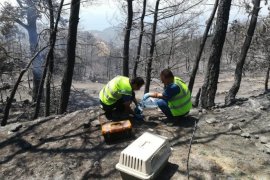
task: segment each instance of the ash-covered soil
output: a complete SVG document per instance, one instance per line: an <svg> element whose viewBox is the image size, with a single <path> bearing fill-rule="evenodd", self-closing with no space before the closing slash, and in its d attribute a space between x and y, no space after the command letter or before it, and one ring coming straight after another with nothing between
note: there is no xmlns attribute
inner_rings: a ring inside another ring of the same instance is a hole
<svg viewBox="0 0 270 180"><path fill-rule="evenodd" d="M238 97L247 98L232 107L218 106L210 110L193 109L188 117L173 123L166 123L162 114L157 110L148 110L144 112L145 116L145 122L136 122L132 121L134 138L111 144L106 144L101 134L98 118L102 112L98 107L98 92L104 84L94 83L83 83L75 82L71 96L69 109L72 113L60 116L53 116L32 121L30 115L32 110L31 105L28 101L23 102L17 97L18 102L14 103L11 112L11 118L8 125L0 128L0 179L64 179L121 179L120 174L115 168L121 151L144 132L148 131L168 137L173 150L168 164L157 179L187 179L187 170L186 165L190 139L193 132L194 121L197 121L197 128L193 142L190 157L189 166L191 179L270 179L270 94L263 94L263 77L244 77ZM216 101L219 103L224 101L224 96L231 85L233 78L226 75L221 75ZM154 83L152 89L162 91L161 87ZM196 84L194 93L201 85L200 77ZM142 90L136 96L142 98ZM3 104L0 104L0 110L3 109Z"/></svg>
<svg viewBox="0 0 270 180"><path fill-rule="evenodd" d="M186 118L173 123L166 123L158 110L149 110L145 112L146 117L144 123L133 122L135 138L111 144L105 144L101 133L97 118L100 111L98 107L94 107L61 116L54 116L29 122L10 124L8 126L0 128L0 179L117 179L121 179L120 174L115 168L121 151L145 131L150 131L168 137L173 148L172 155L169 160L169 163L163 171L159 179L186 179L186 165L189 143L193 130L194 121L198 122L197 130L193 141L189 165L191 178L196 179L270 179L270 94L266 94L250 98L248 100L231 107L223 108L216 107L212 110L205 110L193 109L190 115ZM20 130L16 131L16 127L21 125L18 129Z"/></svg>

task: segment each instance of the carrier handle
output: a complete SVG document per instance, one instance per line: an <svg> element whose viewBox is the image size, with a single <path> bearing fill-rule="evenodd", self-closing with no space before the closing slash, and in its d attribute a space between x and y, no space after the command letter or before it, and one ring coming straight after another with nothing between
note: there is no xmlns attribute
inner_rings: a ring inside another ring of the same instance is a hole
<svg viewBox="0 0 270 180"><path fill-rule="evenodd" d="M120 122L115 122L110 124L112 125L110 126L121 125L123 124Z"/></svg>

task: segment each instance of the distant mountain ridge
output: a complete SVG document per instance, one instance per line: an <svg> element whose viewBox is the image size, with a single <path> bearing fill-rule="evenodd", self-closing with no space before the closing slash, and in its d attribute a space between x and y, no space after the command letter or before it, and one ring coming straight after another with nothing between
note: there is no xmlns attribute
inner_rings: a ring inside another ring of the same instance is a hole
<svg viewBox="0 0 270 180"><path fill-rule="evenodd" d="M119 28L115 27L110 27L108 28L107 28L101 31L97 30L89 30L90 33L96 38L104 41L108 43L113 42L113 43L118 45L122 42L121 39L121 30Z"/></svg>

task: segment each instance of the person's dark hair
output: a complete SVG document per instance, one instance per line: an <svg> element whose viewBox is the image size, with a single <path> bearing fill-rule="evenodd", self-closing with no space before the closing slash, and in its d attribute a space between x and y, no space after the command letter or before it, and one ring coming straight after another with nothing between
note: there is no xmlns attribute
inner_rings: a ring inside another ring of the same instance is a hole
<svg viewBox="0 0 270 180"><path fill-rule="evenodd" d="M165 69L161 71L161 75L167 79L170 78L174 78L174 76L171 70L167 69Z"/></svg>
<svg viewBox="0 0 270 180"><path fill-rule="evenodd" d="M139 77L134 77L136 78L131 79L131 84L135 84L139 86L140 88L143 84L144 86L144 82L143 78Z"/></svg>

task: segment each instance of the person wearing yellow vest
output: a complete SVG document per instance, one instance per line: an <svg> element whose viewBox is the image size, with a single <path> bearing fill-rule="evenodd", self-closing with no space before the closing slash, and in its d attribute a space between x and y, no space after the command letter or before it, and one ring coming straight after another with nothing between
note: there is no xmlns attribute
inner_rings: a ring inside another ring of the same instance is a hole
<svg viewBox="0 0 270 180"><path fill-rule="evenodd" d="M160 76L161 80L164 85L164 92L162 93L157 93L157 92L145 94L143 99L145 100L150 97L157 98L159 99L156 101L158 106L168 119L175 119L175 118L187 115L192 107L191 96L190 92L185 82L178 77L175 77L172 72L168 69L164 69L161 73Z"/></svg>
<svg viewBox="0 0 270 180"><path fill-rule="evenodd" d="M127 78L129 77L120 76L116 76L116 77L109 81L101 90L99 94L100 104L101 102L102 107L105 112L105 116L109 119L112 119L112 112L121 113L127 113L131 114L136 115L134 111L132 110L130 106L133 100L137 108L137 100L136 100L134 91L140 90L140 88L144 85L144 81L141 77L137 77L132 79Z"/></svg>

